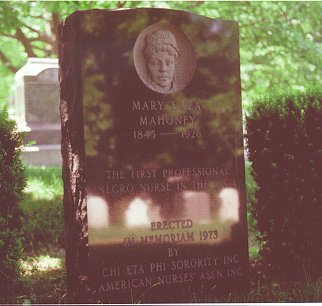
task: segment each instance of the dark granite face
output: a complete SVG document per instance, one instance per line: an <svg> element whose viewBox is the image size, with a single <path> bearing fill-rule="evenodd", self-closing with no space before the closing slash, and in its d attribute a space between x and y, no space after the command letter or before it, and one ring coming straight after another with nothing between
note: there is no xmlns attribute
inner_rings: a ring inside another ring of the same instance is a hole
<svg viewBox="0 0 322 306"><path fill-rule="evenodd" d="M248 283L247 225L246 220L241 99L240 94L238 28L234 22L211 19L178 11L155 9L140 9L119 11L91 11L78 14L78 47L82 85L84 121L86 182L89 232L90 276L94 299L106 302L192 302L194 297L217 296L228 292L246 290Z"/></svg>

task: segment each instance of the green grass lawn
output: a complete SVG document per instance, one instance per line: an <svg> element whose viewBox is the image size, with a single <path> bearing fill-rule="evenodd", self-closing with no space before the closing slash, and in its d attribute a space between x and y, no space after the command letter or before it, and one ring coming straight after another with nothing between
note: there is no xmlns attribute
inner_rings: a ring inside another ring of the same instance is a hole
<svg viewBox="0 0 322 306"><path fill-rule="evenodd" d="M63 191L60 168L46 167L27 167L27 173L28 183L25 193L23 205L27 215L24 225L24 257L21 262L22 272L22 281L17 287L14 296L7 298L0 297L0 303L38 304L49 303L66 303L66 274L65 267L63 205L62 199ZM191 302L322 302L322 279L312 281L309 277L301 282L292 282L285 280L268 278L264 273L265 269L258 264L258 254L259 248L255 238L256 234L253 227L254 221L248 216L250 222L249 241L249 248L251 263L251 291L247 296L232 295L224 299L215 299L208 297L207 292L202 296L191 296Z"/></svg>
<svg viewBox="0 0 322 306"><path fill-rule="evenodd" d="M26 219L24 225L24 253L25 257L22 260L22 275L23 285L20 294L16 296L14 302L27 304L34 303L62 303L66 302L66 274L65 265L64 236L63 203L63 186L61 176L61 168L55 167L37 167L27 166L27 185L24 198L22 205L26 213Z"/></svg>

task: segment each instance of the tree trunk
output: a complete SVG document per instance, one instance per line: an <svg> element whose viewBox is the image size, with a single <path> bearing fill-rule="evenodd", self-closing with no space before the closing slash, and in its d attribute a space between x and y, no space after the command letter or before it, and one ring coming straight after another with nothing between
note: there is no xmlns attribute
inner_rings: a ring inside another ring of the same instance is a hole
<svg viewBox="0 0 322 306"><path fill-rule="evenodd" d="M52 47L53 45L53 50L52 50L57 56L58 54L58 48L57 39L59 36L59 26L61 22L60 17L58 13L52 13L51 26L51 31L54 37L54 41Z"/></svg>

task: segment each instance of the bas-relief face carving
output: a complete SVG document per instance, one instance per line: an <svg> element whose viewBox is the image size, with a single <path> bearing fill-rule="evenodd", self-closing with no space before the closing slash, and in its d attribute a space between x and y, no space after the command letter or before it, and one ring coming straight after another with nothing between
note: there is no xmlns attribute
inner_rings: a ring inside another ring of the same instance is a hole
<svg viewBox="0 0 322 306"><path fill-rule="evenodd" d="M147 62L148 73L151 81L153 85L157 85L168 92L171 88L171 85L173 81L174 77L176 63L174 57L162 52L160 54L156 53L153 57L149 58Z"/></svg>
<svg viewBox="0 0 322 306"><path fill-rule="evenodd" d="M150 89L157 92L167 94L173 93L184 89L189 83L193 77L196 65L196 56L190 41L181 30L172 25L162 24L157 23L149 26L140 33L134 45L133 54L135 68L142 82Z"/></svg>
<svg viewBox="0 0 322 306"><path fill-rule="evenodd" d="M177 43L174 36L170 31L164 30L159 30L152 33L146 37L145 42L145 47L143 51L146 62L148 78L147 83L154 89L160 92L169 92L174 89L175 85L175 72L177 61L179 54Z"/></svg>

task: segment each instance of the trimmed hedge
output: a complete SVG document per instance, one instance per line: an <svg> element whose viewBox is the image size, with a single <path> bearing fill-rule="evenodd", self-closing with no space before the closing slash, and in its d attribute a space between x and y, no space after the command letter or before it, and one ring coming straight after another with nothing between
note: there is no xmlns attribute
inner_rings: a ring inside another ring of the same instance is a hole
<svg viewBox="0 0 322 306"><path fill-rule="evenodd" d="M17 284L17 277L19 274L19 259L21 258L22 246L22 235L21 231L23 219L23 213L19 205L22 199L22 193L25 186L25 178L24 167L20 158L20 150L22 143L22 139L21 134L17 132L15 121L8 119L8 114L6 110L0 110L0 281L0 297L8 296L13 289Z"/></svg>
<svg viewBox="0 0 322 306"><path fill-rule="evenodd" d="M322 88L311 88L303 92L287 92L266 96L254 102L251 111L246 117L247 141L249 153L249 159L252 163L254 178L258 186L256 194L257 201L252 208L252 213L257 222L257 226L262 244L261 254L263 259L274 271L288 277L299 277L305 275L318 276L322 275L322 267L321 263L322 255Z"/></svg>

